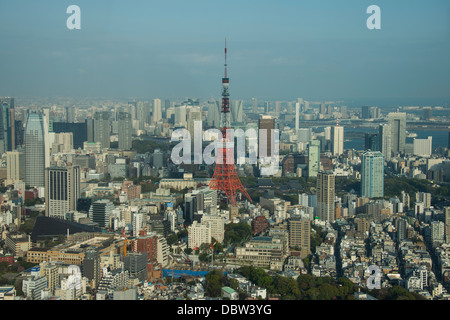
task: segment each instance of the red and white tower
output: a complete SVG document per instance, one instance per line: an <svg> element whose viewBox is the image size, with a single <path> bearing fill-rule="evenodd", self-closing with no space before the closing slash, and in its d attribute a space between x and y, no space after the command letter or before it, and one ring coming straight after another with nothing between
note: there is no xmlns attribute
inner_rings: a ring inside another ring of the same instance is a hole
<svg viewBox="0 0 450 320"><path fill-rule="evenodd" d="M230 131L231 127L231 123L230 119L231 115L230 111L229 90L229 79L227 75L227 54L226 39L225 41L225 64L224 77L222 80L222 98L220 124L221 137L219 139L218 153L216 159L214 174L209 185L210 188L225 193L229 201L232 205L236 205L236 194L238 190L250 200L248 201L252 201L250 197L241 182L237 174L234 159L234 136Z"/></svg>

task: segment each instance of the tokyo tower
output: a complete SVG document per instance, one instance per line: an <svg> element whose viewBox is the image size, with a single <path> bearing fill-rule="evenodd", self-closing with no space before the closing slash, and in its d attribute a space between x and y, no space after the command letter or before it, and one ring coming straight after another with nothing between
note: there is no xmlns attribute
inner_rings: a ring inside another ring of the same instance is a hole
<svg viewBox="0 0 450 320"><path fill-rule="evenodd" d="M231 132L231 121L229 93L229 79L227 75L227 52L226 39L225 41L225 63L224 78L222 78L222 98L220 124L220 128L221 136L218 142L218 151L214 173L209 185L210 188L225 193L230 203L235 206L236 204L236 194L238 190L250 200L248 201L252 201L250 197L241 182L237 174L234 159L234 138Z"/></svg>

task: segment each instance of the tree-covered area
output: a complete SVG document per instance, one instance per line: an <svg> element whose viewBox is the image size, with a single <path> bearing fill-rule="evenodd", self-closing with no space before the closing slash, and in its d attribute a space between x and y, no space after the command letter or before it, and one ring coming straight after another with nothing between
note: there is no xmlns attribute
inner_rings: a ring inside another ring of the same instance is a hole
<svg viewBox="0 0 450 320"><path fill-rule="evenodd" d="M140 154L144 154L148 152L152 153L157 149L159 149L164 152L164 151L168 151L172 149L172 148L175 144L174 143L170 143L169 140L164 140L162 139L158 141L150 140L133 140L132 145L132 149L136 151L136 152Z"/></svg>
<svg viewBox="0 0 450 320"><path fill-rule="evenodd" d="M426 192L432 194L433 201L440 201L444 198L450 197L449 189L445 186L438 186L434 184L428 180L422 179L417 179L402 177L389 178L384 179L384 191L385 197L400 197L403 190L410 195L411 199L414 199L416 192Z"/></svg>
<svg viewBox="0 0 450 320"><path fill-rule="evenodd" d="M423 300L424 298L418 294L412 293L401 287L395 286L388 288L371 290L359 288L349 279L342 277L336 280L330 277L318 277L308 274L300 275L296 280L292 278L269 274L263 269L250 266L246 266L238 269L236 272L242 275L256 285L267 289L267 293L272 296L277 296L284 300L355 300L354 293L359 290L367 293L380 300Z"/></svg>
<svg viewBox="0 0 450 320"><path fill-rule="evenodd" d="M349 280L345 278L340 278L339 280L335 280L330 277L317 277L310 275L300 275L296 280L292 278L275 275L271 275L262 269L249 266L245 266L236 271L245 277L250 281L258 286L267 289L267 293L272 296L277 296L284 300L345 300L354 299L353 294L355 291L355 285Z"/></svg>
<svg viewBox="0 0 450 320"><path fill-rule="evenodd" d="M223 240L224 245L228 245L234 243L239 243L246 239L248 239L251 235L252 234L250 225L246 223L231 223L226 225L226 228L224 236L224 242Z"/></svg>

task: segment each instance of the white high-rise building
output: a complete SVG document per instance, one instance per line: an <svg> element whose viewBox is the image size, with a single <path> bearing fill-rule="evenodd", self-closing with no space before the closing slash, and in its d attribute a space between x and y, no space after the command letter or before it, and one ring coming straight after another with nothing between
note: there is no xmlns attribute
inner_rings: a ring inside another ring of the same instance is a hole
<svg viewBox="0 0 450 320"><path fill-rule="evenodd" d="M430 136L426 139L417 139L415 138L413 142L413 154L419 156L426 157L430 157L432 153L432 136Z"/></svg>
<svg viewBox="0 0 450 320"><path fill-rule="evenodd" d="M390 161L391 159L392 148L391 133L391 128L389 124L381 124L379 127L379 135L378 133L379 139L379 145L381 150L380 150L383 154L386 161Z"/></svg>
<svg viewBox="0 0 450 320"><path fill-rule="evenodd" d="M209 223L205 223L205 224L194 221L192 225L189 226L188 231L188 247L192 249L196 248L200 248L200 246L204 243L210 244L211 242L211 227Z"/></svg>
<svg viewBox="0 0 450 320"><path fill-rule="evenodd" d="M223 217L218 215L209 215L203 214L201 222L204 224L209 224L211 229L211 237L216 239L218 242L222 243L224 239L224 236L225 222Z"/></svg>
<svg viewBox="0 0 450 320"><path fill-rule="evenodd" d="M153 123L155 123L161 120L162 118L161 100L159 99L154 99L153 102L153 116L152 114Z"/></svg>
<svg viewBox="0 0 450 320"><path fill-rule="evenodd" d="M300 115L300 103L298 102L296 103L295 120L295 129L297 133L299 129Z"/></svg>
<svg viewBox="0 0 450 320"><path fill-rule="evenodd" d="M337 125L332 127L331 133L332 153L334 155L339 155L343 154L344 150L344 127Z"/></svg>
<svg viewBox="0 0 450 320"><path fill-rule="evenodd" d="M175 108L175 126L186 127L187 117L187 113L186 106L184 105L180 106Z"/></svg>
<svg viewBox="0 0 450 320"><path fill-rule="evenodd" d="M233 100L231 103L231 108L232 122L243 122L243 100Z"/></svg>

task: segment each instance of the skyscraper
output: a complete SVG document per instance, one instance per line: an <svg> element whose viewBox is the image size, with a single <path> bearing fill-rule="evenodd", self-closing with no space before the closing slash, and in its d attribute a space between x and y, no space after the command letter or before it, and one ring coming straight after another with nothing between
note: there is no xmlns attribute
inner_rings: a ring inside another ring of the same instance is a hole
<svg viewBox="0 0 450 320"><path fill-rule="evenodd" d="M110 136L111 132L110 119L110 112L105 111L103 112L96 112L94 116L94 142L100 142L102 148L110 148Z"/></svg>
<svg viewBox="0 0 450 320"><path fill-rule="evenodd" d="M361 196L367 198L380 198L384 196L384 157L382 153L378 151L365 152L362 156L361 173Z"/></svg>
<svg viewBox="0 0 450 320"><path fill-rule="evenodd" d="M331 134L332 154L335 155L339 155L343 154L344 150L344 127L337 125L332 127Z"/></svg>
<svg viewBox="0 0 450 320"><path fill-rule="evenodd" d="M14 150L6 152L7 166L7 177L6 184L13 184L20 180L24 181L25 175L25 155L23 151L19 150Z"/></svg>
<svg viewBox="0 0 450 320"><path fill-rule="evenodd" d="M13 150L15 146L15 134L13 128L15 123L13 118L14 112L14 98L0 98L0 153L4 153L4 152Z"/></svg>
<svg viewBox="0 0 450 320"><path fill-rule="evenodd" d="M378 138L379 136L379 144L380 150L384 156L384 157L386 161L390 161L391 157L392 144L391 137L391 126L388 124L380 124L379 129Z"/></svg>
<svg viewBox="0 0 450 320"><path fill-rule="evenodd" d="M45 212L46 216L54 218L65 219L65 215L67 212L76 210L77 201L80 197L80 168L77 166L72 166L68 167L50 167L45 169Z"/></svg>
<svg viewBox="0 0 450 320"><path fill-rule="evenodd" d="M220 108L218 103L214 100L209 100L208 103L208 108L207 123L209 127L219 127L220 117Z"/></svg>
<svg viewBox="0 0 450 320"><path fill-rule="evenodd" d="M297 133L298 131L300 129L299 127L300 115L300 103L297 102L296 104L295 115L295 129Z"/></svg>
<svg viewBox="0 0 450 320"><path fill-rule="evenodd" d="M308 177L317 177L317 175L320 169L320 141L318 140L311 140L308 146Z"/></svg>
<svg viewBox="0 0 450 320"><path fill-rule="evenodd" d="M154 124L162 119L162 109L161 100L159 99L154 99L153 102L153 113L152 118Z"/></svg>
<svg viewBox="0 0 450 320"><path fill-rule="evenodd" d="M335 221L335 177L333 173L329 172L322 171L317 174L316 187L317 203L316 210L317 208L316 214L319 219L323 221Z"/></svg>
<svg viewBox="0 0 450 320"><path fill-rule="evenodd" d="M388 114L388 121L391 128L391 140L392 152L395 154L401 153L405 151L406 133L406 113L398 112L392 112Z"/></svg>
<svg viewBox="0 0 450 320"><path fill-rule="evenodd" d="M252 113L257 113L258 111L258 103L257 98L252 98Z"/></svg>
<svg viewBox="0 0 450 320"><path fill-rule="evenodd" d="M40 112L29 112L26 124L24 141L25 147L25 181L27 185L35 187L44 187L45 183L44 175L46 158L45 160L45 144L44 121L43 114Z"/></svg>
<svg viewBox="0 0 450 320"><path fill-rule="evenodd" d="M378 151L380 151L379 143L380 141L378 133L365 133L365 150Z"/></svg>
<svg viewBox="0 0 450 320"><path fill-rule="evenodd" d="M132 123L131 114L130 114L126 112L119 112L118 115L118 146L120 150L130 150L132 147Z"/></svg>
<svg viewBox="0 0 450 320"><path fill-rule="evenodd" d="M259 119L258 126L259 131L258 140L259 156L262 157L266 156L268 157L272 156L272 140L273 134L275 127L275 119L270 116L263 116ZM265 133L261 134L263 131L261 130L266 130ZM267 150L265 154L264 153L263 149Z"/></svg>

